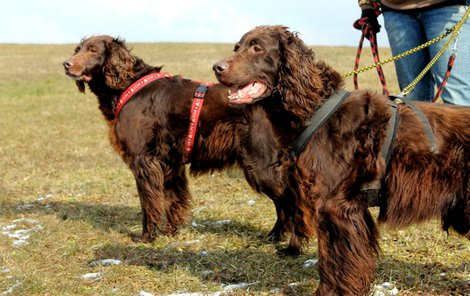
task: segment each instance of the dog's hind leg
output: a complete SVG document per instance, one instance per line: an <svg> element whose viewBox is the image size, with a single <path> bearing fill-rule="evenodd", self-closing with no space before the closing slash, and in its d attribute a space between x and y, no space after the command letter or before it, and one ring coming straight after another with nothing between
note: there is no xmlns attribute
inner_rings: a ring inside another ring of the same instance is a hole
<svg viewBox="0 0 470 296"><path fill-rule="evenodd" d="M444 231L448 231L449 228L453 228L456 232L462 235L468 239L470 239L470 183L467 175L464 180L461 192L458 192L444 204L442 212L442 227Z"/></svg>
<svg viewBox="0 0 470 296"><path fill-rule="evenodd" d="M320 283L315 295L365 295L369 290L373 279L376 262L376 257L379 249L378 242L378 230L365 202L359 202L344 196L337 195L321 202L317 216Z"/></svg>
<svg viewBox="0 0 470 296"><path fill-rule="evenodd" d="M165 235L174 235L178 231L178 227L186 222L188 210L190 206L191 196L189 189L184 166L181 166L176 174L171 176L164 184L166 201L168 205L166 208L166 214L167 222L164 231Z"/></svg>
<svg viewBox="0 0 470 296"><path fill-rule="evenodd" d="M144 242L152 242L158 234L163 232L159 229L159 225L162 221L165 206L164 201L164 175L162 163L154 157L150 155L137 156L134 162L130 166L135 178L139 194L142 213L142 233L141 240Z"/></svg>

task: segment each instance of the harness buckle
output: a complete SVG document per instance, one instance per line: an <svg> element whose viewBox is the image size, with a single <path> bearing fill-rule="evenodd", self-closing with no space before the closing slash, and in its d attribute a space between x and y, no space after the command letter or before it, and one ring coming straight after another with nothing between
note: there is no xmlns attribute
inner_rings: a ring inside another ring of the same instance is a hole
<svg viewBox="0 0 470 296"><path fill-rule="evenodd" d="M196 90L194 94L194 98L196 98L200 99L204 98L206 92L208 88L208 86L204 84L200 84Z"/></svg>

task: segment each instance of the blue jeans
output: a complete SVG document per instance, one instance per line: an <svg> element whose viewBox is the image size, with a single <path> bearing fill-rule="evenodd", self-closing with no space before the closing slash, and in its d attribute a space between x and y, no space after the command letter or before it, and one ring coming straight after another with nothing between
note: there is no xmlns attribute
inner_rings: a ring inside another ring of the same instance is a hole
<svg viewBox="0 0 470 296"><path fill-rule="evenodd" d="M454 5L420 11L415 13L406 13L398 11L383 11L384 23L393 55L399 54L424 43L440 35L460 21L468 6ZM470 106L470 17L463 26L458 37L456 58L455 63L442 94L442 99L446 103ZM395 65L400 89L404 88L410 84L444 45L451 35L430 46L406 57L395 61ZM440 86L447 70L448 61L455 43L453 41L444 53L408 96L409 99L425 101L433 101L435 88Z"/></svg>

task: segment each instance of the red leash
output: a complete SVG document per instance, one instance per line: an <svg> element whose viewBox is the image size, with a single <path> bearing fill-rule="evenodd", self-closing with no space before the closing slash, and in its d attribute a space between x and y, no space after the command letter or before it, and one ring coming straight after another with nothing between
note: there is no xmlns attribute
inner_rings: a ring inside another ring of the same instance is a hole
<svg viewBox="0 0 470 296"><path fill-rule="evenodd" d="M364 38L369 39L371 47L371 49L375 64L379 65L376 68L378 73L379 79L382 85L383 90L383 94L389 96L388 88L386 82L384 72L380 64L376 34L370 27L365 18L361 18L352 25L363 32L360 39L355 62L354 71L355 71L353 80L355 89L357 90L359 89L358 82L357 71L359 67L360 56L361 56L363 46ZM376 6L376 14L377 16L381 13Z"/></svg>
<svg viewBox="0 0 470 296"><path fill-rule="evenodd" d="M441 95L446 85L448 79L450 75L455 62L456 54L454 53L453 52L449 58L449 59L446 73L442 82L433 100L433 102L436 102L437 100Z"/></svg>
<svg viewBox="0 0 470 296"><path fill-rule="evenodd" d="M185 140L184 157L184 162L187 163L191 154L196 134L199 117L202 107L206 91L214 83L194 81L200 83L194 94L190 117L190 121L187 135ZM123 106L130 100L132 96L149 83L162 78L169 78L174 77L167 73L161 72L156 73L152 73L141 78L134 83L122 93L116 106L115 114L115 118L118 117Z"/></svg>
<svg viewBox="0 0 470 296"><path fill-rule="evenodd" d="M388 88L386 84L385 76L382 68L380 64L376 34L369 22L367 15L355 21L353 25L355 29L361 30L362 34L360 39L355 62L353 74L355 75L353 80L355 89L357 90L359 89L358 82L358 71L360 58L362 51L364 39L365 38L369 39L371 45L371 49L374 60L380 81L382 85L383 90L383 94L389 96ZM442 82L432 102L436 102L439 97L441 96L451 72L452 69L455 63L456 53L456 45L454 45L453 52L449 58L446 72ZM378 3L373 1L374 12L375 16L379 16L381 12L380 11L380 7Z"/></svg>

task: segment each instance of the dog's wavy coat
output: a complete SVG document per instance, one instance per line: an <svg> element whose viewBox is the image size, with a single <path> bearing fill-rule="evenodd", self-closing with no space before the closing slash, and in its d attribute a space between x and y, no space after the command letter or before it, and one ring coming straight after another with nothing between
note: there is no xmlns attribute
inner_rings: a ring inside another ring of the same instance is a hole
<svg viewBox="0 0 470 296"><path fill-rule="evenodd" d="M131 54L123 40L109 36L94 36L83 40L76 48L75 52L64 64L66 74L74 79L80 91L84 93L86 84L99 100L99 107L109 125L109 137L113 146L134 174L141 204L143 225L142 241L151 242L159 234L174 234L186 219L191 197L185 172L184 151L184 143L188 130L190 118L190 111L194 93L200 83L176 76L156 80L141 89L125 104L117 118L115 114L117 102L121 94L133 83L147 74L160 72L160 68L149 66L138 57ZM274 240L280 240L284 232L290 232L292 207L284 202L283 193L270 189L272 179L266 169L257 169L259 157L251 157L250 153L258 153L264 146L275 147L275 143L268 143L273 138L257 137L254 132L252 120L257 120L256 127L268 132L272 127L264 125L268 122L264 112L245 113L242 108L232 109L226 99L227 88L217 83L207 90L199 120L194 146L189 159L191 173L196 175L226 168L236 164L241 165L251 186L260 192L266 193L274 201L278 215L277 221L269 235ZM298 254L300 245L296 237L292 236L289 249ZM241 150L240 142L244 143ZM276 153L274 147L271 152Z"/></svg>
<svg viewBox="0 0 470 296"><path fill-rule="evenodd" d="M380 153L385 138L391 115L387 97L368 91L354 91L310 140L301 154L291 159L289 146L306 127L308 121L330 96L344 87L341 76L324 62L315 60L313 52L293 33L283 26L260 26L246 33L235 46L235 54L213 65L218 81L232 88L229 99L232 104L252 104L253 108L262 108L269 114L275 137L279 141L287 144L279 151L277 183L289 188L302 215L295 221L303 220L302 227L297 227L307 239L317 232L320 281L316 295L363 295L367 293L373 280L377 255L379 251L377 226L368 209L367 199L361 191L363 185L375 180L381 180L383 192L380 198L379 222L394 227L403 227L437 217L441 219L443 230L453 229L470 240L470 185L469 180L470 158L470 108L437 104L415 103L430 121L438 146L438 153L431 152L423 126L415 113L406 105L398 105L399 124L390 162L387 168Z"/></svg>

